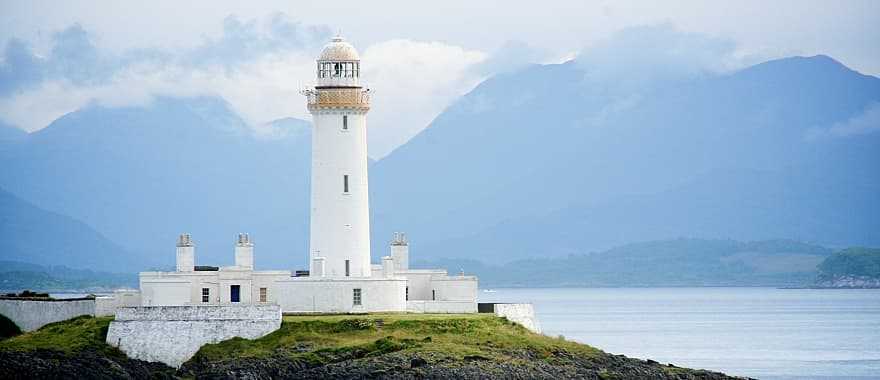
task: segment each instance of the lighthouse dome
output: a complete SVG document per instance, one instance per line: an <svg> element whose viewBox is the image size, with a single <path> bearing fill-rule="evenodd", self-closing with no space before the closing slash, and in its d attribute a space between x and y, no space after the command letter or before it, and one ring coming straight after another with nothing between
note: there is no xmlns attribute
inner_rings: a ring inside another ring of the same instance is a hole
<svg viewBox="0 0 880 380"><path fill-rule="evenodd" d="M351 44L347 42L340 36L336 36L326 45L324 47L317 61L358 61L360 60L358 52Z"/></svg>

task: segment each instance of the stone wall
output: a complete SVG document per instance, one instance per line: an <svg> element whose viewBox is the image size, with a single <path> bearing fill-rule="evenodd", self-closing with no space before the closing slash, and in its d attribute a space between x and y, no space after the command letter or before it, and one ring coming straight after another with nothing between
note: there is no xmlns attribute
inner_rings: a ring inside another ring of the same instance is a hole
<svg viewBox="0 0 880 380"><path fill-rule="evenodd" d="M277 305L250 305L246 306L169 306L121 307L117 309L116 318L110 325L107 337L107 343L122 350L131 358L154 362L161 362L173 367L179 367L193 356L204 344L215 343L236 337L251 339L259 338L279 329L281 324L281 308Z"/></svg>
<svg viewBox="0 0 880 380"><path fill-rule="evenodd" d="M477 313L477 303L470 301L433 301L415 300L413 301L407 301L407 311L414 313Z"/></svg>
<svg viewBox="0 0 880 380"><path fill-rule="evenodd" d="M512 304L498 303L494 305L494 312L497 316L504 317L511 321L519 324L531 331L537 333L541 333L541 329L535 314L534 309L532 304Z"/></svg>
<svg viewBox="0 0 880 380"><path fill-rule="evenodd" d="M96 306L94 299L54 300L13 299L0 299L0 313L14 322L23 331L34 331L47 324L85 315L94 315Z"/></svg>

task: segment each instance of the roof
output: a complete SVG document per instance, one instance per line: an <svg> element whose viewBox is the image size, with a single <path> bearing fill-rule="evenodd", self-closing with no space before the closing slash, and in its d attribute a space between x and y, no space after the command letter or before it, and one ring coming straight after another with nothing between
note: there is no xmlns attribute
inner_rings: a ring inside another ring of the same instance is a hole
<svg viewBox="0 0 880 380"><path fill-rule="evenodd" d="M326 45L324 47L317 61L358 61L360 60L358 52L351 44L347 42L340 36L336 36Z"/></svg>

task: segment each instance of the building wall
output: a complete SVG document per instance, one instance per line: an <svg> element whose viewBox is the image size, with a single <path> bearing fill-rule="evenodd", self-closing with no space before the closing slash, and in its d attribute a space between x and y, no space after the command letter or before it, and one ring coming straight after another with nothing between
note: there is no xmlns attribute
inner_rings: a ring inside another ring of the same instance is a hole
<svg viewBox="0 0 880 380"><path fill-rule="evenodd" d="M405 277L408 281L409 295L408 300L432 300L432 291L434 290L431 279L446 276L446 270L408 270L410 271L396 272L397 276Z"/></svg>
<svg viewBox="0 0 880 380"><path fill-rule="evenodd" d="M34 331L47 324L65 320L79 316L86 315L94 315L96 308L95 300L90 299L86 300L60 300L48 301L26 300L0 299L0 313L11 320L23 331Z"/></svg>
<svg viewBox="0 0 880 380"><path fill-rule="evenodd" d="M268 296L272 297L275 292L271 290L275 281L290 278L290 271L251 271L232 267L214 271L186 272L142 272L140 276L142 299L141 305L146 306L220 305L235 305L231 300L231 285L240 285L240 299L239 304L246 304L259 303L259 288L264 287L268 288ZM202 302L202 288L209 288L209 303Z"/></svg>
<svg viewBox="0 0 880 380"><path fill-rule="evenodd" d="M315 257L325 257L325 277L340 277L345 275L345 260L350 260L350 276L370 276L370 251L366 124L366 113L342 109L313 111L311 187L310 253L309 262L312 267ZM344 192L343 175L349 175L349 192ZM343 130L343 115L348 117L348 129ZM310 268L313 274L316 268Z"/></svg>
<svg viewBox="0 0 880 380"><path fill-rule="evenodd" d="M204 344L215 343L235 337L254 339L264 336L280 328L281 322L281 309L276 305L254 305L250 306L174 306L128 307L118 309L115 320L111 322L106 339L107 343L118 348L131 358L153 362L161 362L173 367L179 367L193 356Z"/></svg>
<svg viewBox="0 0 880 380"><path fill-rule="evenodd" d="M277 301L284 312L305 313L315 312L336 313L386 312L402 312L407 310L404 298L405 294L406 280L401 278L364 278L324 279L301 277L276 282L277 294ZM353 292L355 288L361 289L362 301L360 306L353 304Z"/></svg>
<svg viewBox="0 0 880 380"><path fill-rule="evenodd" d="M473 276L451 276L447 277L432 278L432 286L436 292L436 300L443 301L468 301L473 303L477 300L478 283L477 278Z"/></svg>
<svg viewBox="0 0 880 380"><path fill-rule="evenodd" d="M141 299L139 291L131 290L116 290L113 295L96 297L95 302L95 316L114 316L118 307L130 307L141 306Z"/></svg>

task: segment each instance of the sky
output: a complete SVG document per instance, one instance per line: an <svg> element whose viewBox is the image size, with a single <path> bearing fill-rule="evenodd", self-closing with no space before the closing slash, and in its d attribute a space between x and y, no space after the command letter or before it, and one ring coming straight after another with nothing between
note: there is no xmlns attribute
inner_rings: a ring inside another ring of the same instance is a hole
<svg viewBox="0 0 880 380"><path fill-rule="evenodd" d="M472 1L448 0L440 2L390 1L186 1L121 2L117 1L0 1L0 122L30 131L41 130L59 116L93 103L109 106L147 105L157 96L221 95L258 133L266 122L285 117L309 118L300 90L314 82L314 58L330 37L340 32L361 51L364 81L373 89L373 107L369 116L370 156L381 158L425 128L443 109L488 77L533 63L560 63L578 56L602 66L592 74L624 80L640 74L632 71L650 65L722 72L784 56L825 54L864 74L880 75L880 1L663 1ZM679 74L677 70L649 70L647 75Z"/></svg>

